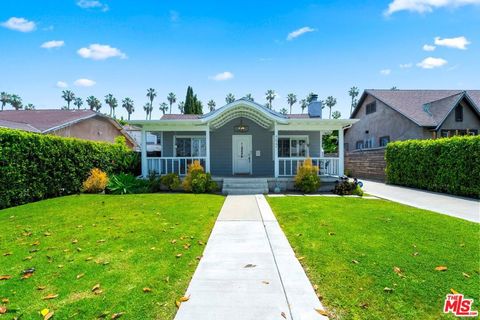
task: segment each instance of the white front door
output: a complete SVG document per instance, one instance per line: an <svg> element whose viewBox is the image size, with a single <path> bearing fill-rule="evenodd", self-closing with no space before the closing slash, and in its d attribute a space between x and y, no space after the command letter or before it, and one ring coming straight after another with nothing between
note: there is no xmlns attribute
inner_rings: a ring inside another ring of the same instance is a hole
<svg viewBox="0 0 480 320"><path fill-rule="evenodd" d="M232 138L233 163L233 174L251 174L252 152L252 135L233 135Z"/></svg>

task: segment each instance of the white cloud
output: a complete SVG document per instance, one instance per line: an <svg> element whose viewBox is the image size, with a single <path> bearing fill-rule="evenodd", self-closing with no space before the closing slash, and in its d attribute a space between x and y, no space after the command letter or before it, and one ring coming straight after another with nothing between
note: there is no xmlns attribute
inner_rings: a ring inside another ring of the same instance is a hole
<svg viewBox="0 0 480 320"><path fill-rule="evenodd" d="M448 63L447 60L440 58L428 57L421 61L422 62L417 63L417 66L424 69L431 69L441 67L447 64Z"/></svg>
<svg viewBox="0 0 480 320"><path fill-rule="evenodd" d="M400 11L408 11L422 13L431 12L435 9L443 7L458 7L468 5L480 4L480 0L393 0L389 5L387 10L384 12L387 16Z"/></svg>
<svg viewBox="0 0 480 320"><path fill-rule="evenodd" d="M80 78L82 79L79 79L74 82L75 86L82 87L90 87L95 85L96 83L95 81L88 79L84 78Z"/></svg>
<svg viewBox="0 0 480 320"><path fill-rule="evenodd" d="M425 51L429 51L430 52L435 50L436 48L436 46L426 44L421 48Z"/></svg>
<svg viewBox="0 0 480 320"><path fill-rule="evenodd" d="M385 75L390 75L391 73L391 69L382 69L381 71L380 69L380 74Z"/></svg>
<svg viewBox="0 0 480 320"><path fill-rule="evenodd" d="M313 32L317 30L310 27L302 27L302 28L295 30L291 32L287 35L287 40L292 40L306 33Z"/></svg>
<svg viewBox="0 0 480 320"><path fill-rule="evenodd" d="M210 76L209 78L216 81L222 81L229 80L234 78L234 74L228 71L226 71L217 74L213 76Z"/></svg>
<svg viewBox="0 0 480 320"><path fill-rule="evenodd" d="M62 81L58 81L56 84L57 87L60 88L67 88L68 86L68 84L66 82Z"/></svg>
<svg viewBox="0 0 480 320"><path fill-rule="evenodd" d="M61 47L65 45L64 41L58 40L51 40L53 41L48 41L43 43L41 46L41 48L43 48L48 49Z"/></svg>
<svg viewBox="0 0 480 320"><path fill-rule="evenodd" d="M179 19L179 14L178 12L174 10L170 10L169 15L170 13L170 21L173 22L177 22Z"/></svg>
<svg viewBox="0 0 480 320"><path fill-rule="evenodd" d="M108 5L96 0L78 0L77 3L78 6L84 9L100 9L105 12L109 10L109 9Z"/></svg>
<svg viewBox="0 0 480 320"><path fill-rule="evenodd" d="M91 44L88 48L86 47L79 49L77 52L81 57L89 59L98 60L103 60L114 57L118 57L124 59L127 57L123 52L116 48L114 48L108 45L95 44Z"/></svg>
<svg viewBox="0 0 480 320"><path fill-rule="evenodd" d="M36 23L33 21L28 21L27 19L23 18L11 17L6 21L1 24L4 27L13 30L23 32L30 32L35 30L36 28Z"/></svg>
<svg viewBox="0 0 480 320"><path fill-rule="evenodd" d="M439 46L443 46L451 48L461 49L462 50L466 50L468 45L471 43L464 36L459 36L461 37L450 38L446 38L442 39L439 37L435 37L434 43Z"/></svg>
<svg viewBox="0 0 480 320"><path fill-rule="evenodd" d="M399 67L403 69L411 68L413 65L412 63L406 63L404 64L400 64Z"/></svg>

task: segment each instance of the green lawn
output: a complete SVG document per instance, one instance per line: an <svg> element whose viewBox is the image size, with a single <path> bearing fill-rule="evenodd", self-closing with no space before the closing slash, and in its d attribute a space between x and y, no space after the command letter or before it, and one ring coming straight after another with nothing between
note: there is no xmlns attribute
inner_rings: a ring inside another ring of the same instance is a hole
<svg viewBox="0 0 480 320"><path fill-rule="evenodd" d="M182 194L147 194L118 196L104 195L78 195L42 201L0 211L0 276L9 275L12 279L0 281L0 305L8 307L7 319L22 315L21 319L40 319L39 312L45 308L52 310L56 319L94 319L100 317L111 318L114 313L126 312L121 319L172 319L176 311L175 300L183 296L201 255L224 199L223 196ZM22 270L33 267L37 269L30 278L21 279ZM50 294L59 296L50 300L42 300ZM100 288L92 293L92 288L98 284ZM144 292L143 288L150 288L152 292Z"/></svg>
<svg viewBox="0 0 480 320"><path fill-rule="evenodd" d="M386 201L353 198L309 197L281 197L268 199L292 246L307 272L312 283L316 284L323 303L334 318L343 319L436 319L446 317L442 312L445 296L453 289L475 300L474 309L478 311L480 295L480 250L480 228L478 224ZM436 266L447 266L447 271L435 271ZM384 288L392 288L391 292L384 291Z"/></svg>

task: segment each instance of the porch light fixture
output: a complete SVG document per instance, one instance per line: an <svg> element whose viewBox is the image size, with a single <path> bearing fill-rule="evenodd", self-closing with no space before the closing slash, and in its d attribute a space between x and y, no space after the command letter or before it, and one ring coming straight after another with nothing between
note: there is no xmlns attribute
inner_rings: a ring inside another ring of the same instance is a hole
<svg viewBox="0 0 480 320"><path fill-rule="evenodd" d="M240 120L240 124L236 126L234 126L234 130L235 132L239 132L243 133L248 132L249 128L249 126L243 124L243 122L241 118Z"/></svg>

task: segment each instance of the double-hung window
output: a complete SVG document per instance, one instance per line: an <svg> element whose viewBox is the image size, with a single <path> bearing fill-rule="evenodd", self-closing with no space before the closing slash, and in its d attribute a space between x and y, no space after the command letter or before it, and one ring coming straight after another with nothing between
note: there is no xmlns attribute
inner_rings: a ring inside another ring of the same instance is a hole
<svg viewBox="0 0 480 320"><path fill-rule="evenodd" d="M206 138L202 136L175 136L175 157L206 157Z"/></svg>
<svg viewBox="0 0 480 320"><path fill-rule="evenodd" d="M278 157L284 158L295 157L308 157L309 153L308 146L308 136L289 136L291 137L283 136L278 137Z"/></svg>

